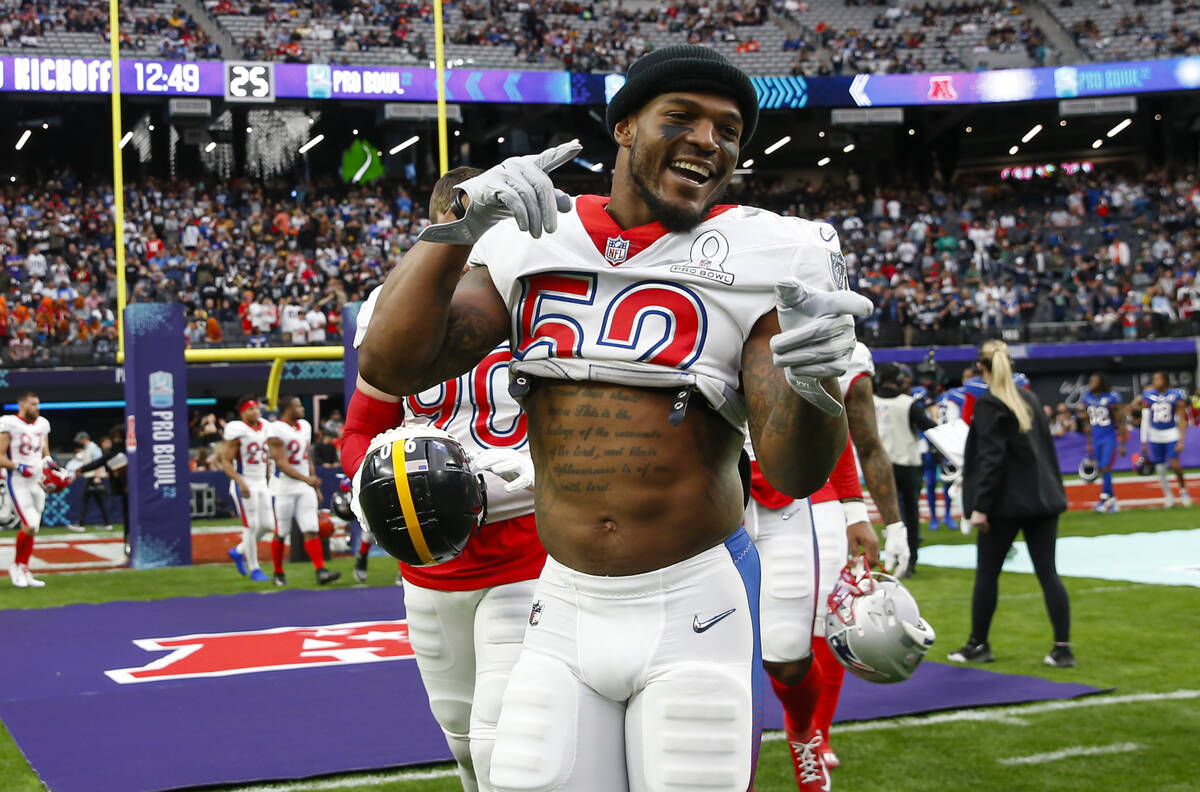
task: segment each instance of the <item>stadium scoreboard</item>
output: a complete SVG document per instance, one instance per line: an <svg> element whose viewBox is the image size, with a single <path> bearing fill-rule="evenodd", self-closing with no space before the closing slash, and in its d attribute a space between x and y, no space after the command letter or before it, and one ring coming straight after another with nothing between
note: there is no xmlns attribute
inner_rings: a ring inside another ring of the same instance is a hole
<svg viewBox="0 0 1200 792"><path fill-rule="evenodd" d="M1170 59L972 72L866 75L821 78L752 76L763 109L818 107L918 106L980 104L1200 89L1200 57ZM119 61L122 94L173 97L223 97L229 102L270 103L280 99L307 100L370 100L427 102L436 100L436 79L434 69L391 66L361 66L240 61L188 61L133 59ZM516 71L456 67L445 70L446 99L456 102L604 105L625 80L621 75L572 73L564 71ZM112 90L112 65L108 58L29 56L0 56L0 93L105 94Z"/></svg>

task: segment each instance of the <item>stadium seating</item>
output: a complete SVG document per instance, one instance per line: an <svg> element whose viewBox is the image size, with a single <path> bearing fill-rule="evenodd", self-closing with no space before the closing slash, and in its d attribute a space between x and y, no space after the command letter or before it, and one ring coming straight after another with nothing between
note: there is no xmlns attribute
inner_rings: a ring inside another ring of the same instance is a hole
<svg viewBox="0 0 1200 792"><path fill-rule="evenodd" d="M1046 4L1053 16L1073 37L1077 44L1095 60L1131 60L1186 56L1200 53L1200 5L1182 0L1178 2L1136 0L1132 2L1114 2L1110 0L1052 0Z"/></svg>
<svg viewBox="0 0 1200 792"><path fill-rule="evenodd" d="M1136 180L1081 173L1043 182L926 192L898 189L848 201L841 185L821 188L798 204L794 193L755 192L752 184L737 200L833 223L839 229L853 284L878 305L864 324L865 335L878 346L975 343L984 337L1002 335L1026 341L1156 337L1194 334L1200 317L1200 286L1196 282L1200 182L1190 179L1169 183L1158 173ZM348 212L333 217L324 201L230 200L227 212L209 214L210 198L183 185L144 184L140 190L140 216L128 229L129 287L134 300L179 300L188 307L190 344L235 346L330 342L339 338L340 306L365 295L414 240L424 216L402 187L330 192ZM0 339L5 365L69 365L110 360L115 350L115 285L101 250L100 189L87 189L68 176L50 180L31 201L16 185L0 189L0 243L7 265L0 278ZM313 340L304 326L289 324L289 302L325 316L325 340ZM60 190L81 199L76 206L56 198ZM26 254L17 240L37 238ZM225 240L237 241L227 252L218 253ZM179 201L179 212L162 207Z"/></svg>
<svg viewBox="0 0 1200 792"><path fill-rule="evenodd" d="M103 57L109 54L107 5L66 0L44 0L36 5L10 0L4 0L0 5L0 54L37 55L65 55ZM169 59L200 59L220 57L220 50L197 23L176 3L150 0L121 3L121 45L124 56Z"/></svg>

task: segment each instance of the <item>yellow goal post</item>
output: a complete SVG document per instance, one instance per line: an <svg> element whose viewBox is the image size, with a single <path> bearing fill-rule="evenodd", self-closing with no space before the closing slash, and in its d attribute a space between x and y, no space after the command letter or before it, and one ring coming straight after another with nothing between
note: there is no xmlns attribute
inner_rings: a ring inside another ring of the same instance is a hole
<svg viewBox="0 0 1200 792"><path fill-rule="evenodd" d="M186 349L185 360L189 363L216 363L272 361L272 366L268 378L266 397L268 407L273 410L277 409L281 382L285 364L290 361L301 360L340 360L344 358L345 351L343 345L325 345L319 346L212 348Z"/></svg>

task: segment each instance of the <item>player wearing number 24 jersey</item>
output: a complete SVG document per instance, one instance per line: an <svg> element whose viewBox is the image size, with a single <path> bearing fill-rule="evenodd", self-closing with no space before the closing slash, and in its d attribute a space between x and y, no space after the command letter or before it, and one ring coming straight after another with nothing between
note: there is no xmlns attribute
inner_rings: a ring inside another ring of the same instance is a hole
<svg viewBox="0 0 1200 792"><path fill-rule="evenodd" d="M283 567L284 544L295 520L304 538L304 547L315 569L317 582L323 585L338 579L341 572L326 569L320 540L318 515L321 481L316 475L311 456L312 427L304 417L304 408L299 397L280 397L279 403L280 411L279 420L270 422L267 431L268 443L275 470L270 486L275 505L276 532L272 545L275 585L287 585Z"/></svg>

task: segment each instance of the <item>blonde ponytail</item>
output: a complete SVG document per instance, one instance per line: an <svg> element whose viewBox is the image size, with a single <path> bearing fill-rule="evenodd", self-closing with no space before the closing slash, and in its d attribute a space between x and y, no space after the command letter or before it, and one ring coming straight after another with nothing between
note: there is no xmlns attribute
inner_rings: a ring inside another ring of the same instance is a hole
<svg viewBox="0 0 1200 792"><path fill-rule="evenodd" d="M991 377L989 390L1013 412L1017 419L1021 433L1029 432L1032 427L1033 418L1032 409L1022 397L1013 381L1013 367L1007 344L998 340L990 340L983 344L980 351L980 359L990 364Z"/></svg>

